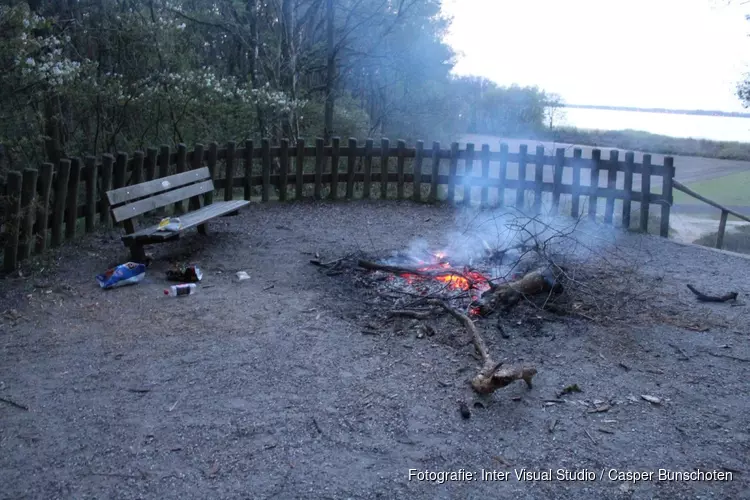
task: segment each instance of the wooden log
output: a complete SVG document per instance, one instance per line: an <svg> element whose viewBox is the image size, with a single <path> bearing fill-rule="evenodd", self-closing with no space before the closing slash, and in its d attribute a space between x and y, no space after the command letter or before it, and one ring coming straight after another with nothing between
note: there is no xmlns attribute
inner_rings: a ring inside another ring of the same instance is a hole
<svg viewBox="0 0 750 500"><path fill-rule="evenodd" d="M71 163L69 159L61 159L58 164L58 168L55 181L54 196L54 207L52 216L51 246L55 248L61 245L63 237L63 225L66 207L67 206L68 186L70 177Z"/></svg>
<svg viewBox="0 0 750 500"><path fill-rule="evenodd" d="M233 200L233 184L235 169L236 144L233 140L227 143L225 161L225 177L227 180L227 184L224 189L224 201L229 201Z"/></svg>
<svg viewBox="0 0 750 500"><path fill-rule="evenodd" d="M96 158L93 156L88 156L84 158L85 172L85 232L89 233L93 231L95 227L96 218L97 190L97 171Z"/></svg>
<svg viewBox="0 0 750 500"><path fill-rule="evenodd" d="M599 191L599 176L601 165L601 149L592 149L592 167L590 173L590 194L589 198L588 215L589 219L594 220L596 219L598 200L597 192Z"/></svg>
<svg viewBox="0 0 750 500"><path fill-rule="evenodd" d="M624 191L625 196L623 200L622 213L622 227L629 230L631 223L632 193L634 165L634 152L630 151L631 152L626 152L625 156Z"/></svg>
<svg viewBox="0 0 750 500"><path fill-rule="evenodd" d="M261 196L262 202L268 202L270 198L271 184L270 178L271 174L271 166L270 143L269 139L261 139L261 160L262 190Z"/></svg>
<svg viewBox="0 0 750 500"><path fill-rule="evenodd" d="M340 137L333 137L331 141L332 146L331 161L331 179L329 197L330 200L337 200L338 196L339 180L340 142Z"/></svg>
<svg viewBox="0 0 750 500"><path fill-rule="evenodd" d="M719 228L717 235L717 239L716 246L717 249L722 249L723 245L727 221L729 213L725 210L722 210L721 212Z"/></svg>
<svg viewBox="0 0 750 500"><path fill-rule="evenodd" d="M557 148L555 154L555 161L553 177L553 190L552 197L553 209L552 209L554 216L560 213L559 209L560 201L561 189L563 182L563 174L565 158L565 148Z"/></svg>
<svg viewBox="0 0 750 500"><path fill-rule="evenodd" d="M316 138L315 147L315 163L314 167L315 179L313 190L313 195L314 199L318 200L322 199L322 179L325 162L324 150L325 142L324 138Z"/></svg>
<svg viewBox="0 0 750 500"><path fill-rule="evenodd" d="M607 180L607 186L611 193L606 198L604 221L605 224L612 224L615 204L615 199L612 193L616 190L617 176L617 168L619 160L619 150L611 150L609 156Z"/></svg>
<svg viewBox="0 0 750 500"><path fill-rule="evenodd" d="M217 178L218 147L218 145L215 141L209 144L209 148L207 158L207 166L209 170L211 180L215 182ZM205 205L208 205L212 204L214 196L214 191L211 191L204 194Z"/></svg>
<svg viewBox="0 0 750 500"><path fill-rule="evenodd" d="M543 180L544 172L544 156L545 152L543 146L536 146L535 165L535 180L534 203L533 208L535 213L540 213L542 205L542 190L544 179Z"/></svg>
<svg viewBox="0 0 750 500"><path fill-rule="evenodd" d="M156 178L157 167L158 159L158 150L155 148L148 148L146 154L146 158L144 163L145 173L145 180L150 181Z"/></svg>
<svg viewBox="0 0 750 500"><path fill-rule="evenodd" d="M177 145L176 169L176 173L184 173L187 169L187 148L185 144L181 143ZM185 213L185 208L183 200L176 202L173 206L175 215L180 215Z"/></svg>
<svg viewBox="0 0 750 500"><path fill-rule="evenodd" d="M104 154L102 157L102 163L101 168L102 170L100 195L102 207L100 215L100 222L108 228L112 227L113 222L110 213L110 207L108 198L105 193L112 189L114 158L111 154Z"/></svg>
<svg viewBox="0 0 750 500"><path fill-rule="evenodd" d="M670 211L673 201L673 179L675 174L674 161L673 157L667 155L664 159L664 166L667 171L663 176L662 189L662 195L667 201L661 203L660 231L660 237L669 238L669 232Z"/></svg>
<svg viewBox="0 0 750 500"><path fill-rule="evenodd" d="M37 237L35 250L37 254L46 251L48 241L48 226L50 214L50 201L54 167L52 163L44 163L40 166L39 177L38 210L36 219L37 223L36 233Z"/></svg>
<svg viewBox="0 0 750 500"><path fill-rule="evenodd" d="M397 200L404 200L404 185L405 163L405 158L406 142L403 140L398 140L397 145L397 174L398 178L397 185Z"/></svg>
<svg viewBox="0 0 750 500"><path fill-rule="evenodd" d="M78 202L77 204L79 190L81 169L81 163L79 158L71 158L70 174L68 188L67 203L65 223L65 238L69 240L76 236L77 212Z"/></svg>
<svg viewBox="0 0 750 500"><path fill-rule="evenodd" d="M389 154L390 146L389 139L385 138L381 138L381 148L380 171L381 182L380 184L381 188L380 197L382 199L387 199L388 195L388 183L389 161Z"/></svg>
<svg viewBox="0 0 750 500"><path fill-rule="evenodd" d="M509 148L508 144L504 143L501 143L500 148L500 163L499 167L498 190L498 194L497 203L499 207L503 207L505 204L505 191L506 185L508 164Z"/></svg>
<svg viewBox="0 0 750 500"><path fill-rule="evenodd" d="M651 187L651 154L644 154L642 161L641 186L640 222L640 231L646 233L648 232L648 226L651 197L650 191Z"/></svg>
<svg viewBox="0 0 750 500"><path fill-rule="evenodd" d="M430 191L428 197L428 202L435 203L438 199L438 179L440 167L440 143L436 141L433 142L432 155L432 163L430 185ZM449 194L448 200L451 199ZM450 180L450 173L449 176L449 184Z"/></svg>
<svg viewBox="0 0 750 500"><path fill-rule="evenodd" d="M487 207L489 204L489 190L488 186L490 163L490 148L488 144L483 144L481 150L481 168L482 170L481 175L485 184L481 187L480 196L480 203L482 207Z"/></svg>
<svg viewBox="0 0 750 500"><path fill-rule="evenodd" d="M480 298L472 302L470 306L481 316L488 316L499 308L509 309L517 304L523 296L532 296L544 293L562 293L562 279L564 275L561 269L556 266L550 266L545 268L538 269L528 273L518 280L494 286L489 290L483 293Z"/></svg>
<svg viewBox="0 0 750 500"><path fill-rule="evenodd" d="M463 197L462 201L466 206L470 206L472 202L472 186L471 181L473 174L473 164L475 152L475 147L473 143L467 143L466 150L466 157L464 167Z"/></svg>
<svg viewBox="0 0 750 500"><path fill-rule="evenodd" d="M372 161L373 139L367 139L365 144L364 165L363 199L369 199L371 195L371 191Z"/></svg>
<svg viewBox="0 0 750 500"><path fill-rule="evenodd" d="M357 140L354 138L349 138L348 143L347 168L346 199L352 200L354 196L354 184L356 161L356 156Z"/></svg>
<svg viewBox="0 0 750 500"><path fill-rule="evenodd" d="M582 148L574 148L573 154L572 185L571 189L572 193L571 216L577 219L581 216L580 204L581 182L581 176L582 152Z"/></svg>
<svg viewBox="0 0 750 500"><path fill-rule="evenodd" d="M21 261L30 257L33 246L33 242L32 238L33 234L34 217L36 214L36 208L35 204L38 173L36 169L27 168L23 170L22 176L21 199L20 213L21 217L21 221L18 250L18 260Z"/></svg>
<svg viewBox="0 0 750 500"><path fill-rule="evenodd" d="M131 176L131 185L142 183L144 180L144 173L145 157L144 152L140 151L135 151L134 153L133 162L132 166L133 168Z"/></svg>
<svg viewBox="0 0 750 500"><path fill-rule="evenodd" d="M520 210L524 210L526 186L528 145L522 143L519 147L518 176L519 183L516 192L516 199L515 206Z"/></svg>
<svg viewBox="0 0 750 500"><path fill-rule="evenodd" d="M243 200L251 200L252 194L252 174L253 166L254 144L252 140L245 140L243 163L244 168L243 187ZM284 184L284 192L286 188ZM287 142L287 148L288 146L288 140Z"/></svg>
<svg viewBox="0 0 750 500"><path fill-rule="evenodd" d="M302 200L304 195L304 171L305 149L305 143L304 139L300 138L297 140L296 159L296 166L295 189L295 195L297 200Z"/></svg>
<svg viewBox="0 0 750 500"><path fill-rule="evenodd" d="M449 179L447 191L447 200L451 203L455 203L455 192L457 172L459 143L453 142L450 149L449 172ZM437 179L437 174L434 175Z"/></svg>
<svg viewBox="0 0 750 500"><path fill-rule="evenodd" d="M5 272L12 272L17 268L18 262L19 243L21 219L22 176L19 171L11 171L7 173L5 200L6 201L5 214L6 219L5 224L6 235L3 256L3 267Z"/></svg>
<svg viewBox="0 0 750 500"><path fill-rule="evenodd" d="M431 270L422 270L418 268L387 265L365 260L358 260L358 266L364 269L375 271L380 271L402 276L407 275L411 275L429 278L436 278L448 276L454 276L465 280L471 289L475 284L475 280L465 274L460 270L449 268L443 268Z"/></svg>
<svg viewBox="0 0 750 500"><path fill-rule="evenodd" d="M160 150L158 161L158 178L166 177L169 175L170 157L171 159L170 148L168 145L161 145Z"/></svg>
<svg viewBox="0 0 750 500"><path fill-rule="evenodd" d="M289 144L289 139L283 138L280 143L280 155L279 200L282 201L286 201L287 199L288 178L290 167Z"/></svg>
<svg viewBox="0 0 750 500"><path fill-rule="evenodd" d="M420 140L416 142L415 149L415 156L413 164L413 191L412 195L415 202L421 202L421 194L422 189L421 186L422 172L424 153L424 142Z"/></svg>

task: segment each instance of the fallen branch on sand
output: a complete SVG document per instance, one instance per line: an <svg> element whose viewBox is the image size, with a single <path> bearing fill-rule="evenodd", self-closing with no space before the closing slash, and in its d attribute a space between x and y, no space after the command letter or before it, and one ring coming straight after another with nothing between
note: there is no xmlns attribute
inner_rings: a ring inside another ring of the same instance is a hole
<svg viewBox="0 0 750 500"><path fill-rule="evenodd" d="M738 292L731 292L721 296L712 296L704 294L695 289L692 285L688 284L687 287L692 293L696 295L697 300L703 302L725 302L733 300L736 300L738 296Z"/></svg>
<svg viewBox="0 0 750 500"><path fill-rule="evenodd" d="M482 359L483 365L479 372L472 380L471 385L476 392L482 394L489 394L500 388L504 387L517 380L524 380L529 388L532 388L532 378L538 372L534 367L528 366L502 367L502 363L496 363L490 355L486 343L479 333L472 320L466 315L442 301L432 298L428 303L442 308L462 324L471 335L475 347Z"/></svg>

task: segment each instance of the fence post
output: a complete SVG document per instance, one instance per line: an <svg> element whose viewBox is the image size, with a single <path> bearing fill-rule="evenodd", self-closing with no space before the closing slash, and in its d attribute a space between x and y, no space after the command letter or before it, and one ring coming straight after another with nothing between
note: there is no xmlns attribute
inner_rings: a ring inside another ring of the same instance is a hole
<svg viewBox="0 0 750 500"><path fill-rule="evenodd" d="M459 144L456 142L451 143L449 165L449 173L447 193L447 198L448 202L453 203L455 202L455 190L457 173L458 157ZM437 174L434 175L437 179Z"/></svg>
<svg viewBox="0 0 750 500"><path fill-rule="evenodd" d="M304 177L305 143L304 139L298 138L296 146L295 171L295 197L298 201L303 199L304 181Z"/></svg>
<svg viewBox="0 0 750 500"><path fill-rule="evenodd" d="M251 200L252 194L252 170L253 164L254 144L252 140L245 140L244 157L244 171L243 194L243 198L248 201Z"/></svg>
<svg viewBox="0 0 750 500"><path fill-rule="evenodd" d="M54 207L52 217L52 222L51 245L53 248L61 245L63 234L63 224L68 193L68 187L70 175L71 163L69 159L63 159L59 161L55 184Z"/></svg>
<svg viewBox="0 0 750 500"><path fill-rule="evenodd" d="M170 155L170 147L167 145L161 145L160 149L158 161L158 178L167 177L169 173Z"/></svg>
<svg viewBox="0 0 750 500"><path fill-rule="evenodd" d="M288 180L290 167L289 140L285 138L280 141L280 161L279 184L279 201L287 201Z"/></svg>
<svg viewBox="0 0 750 500"><path fill-rule="evenodd" d="M97 171L96 158L93 156L88 156L84 158L85 170L85 205L86 209L85 214L85 232L93 232L94 228L96 215L97 195L96 189L97 181Z"/></svg>
<svg viewBox="0 0 750 500"><path fill-rule="evenodd" d="M440 163L440 157L441 151L439 142L433 142L432 155L432 165L431 172L430 191L428 197L428 202L435 203L438 199L438 179ZM450 201L450 194L449 199Z"/></svg>
<svg viewBox="0 0 750 500"><path fill-rule="evenodd" d="M563 179L563 174L565 159L565 148L557 148L555 152L555 161L553 177L553 192L552 196L553 200L553 214L555 215L559 214L559 209L561 190Z"/></svg>
<svg viewBox="0 0 750 500"><path fill-rule="evenodd" d="M184 173L187 169L187 148L185 144L181 143L177 145L176 168L176 173ZM178 201L173 205L175 214L178 215L185 213L185 209L183 201ZM134 163L134 173L137 166L137 155ZM139 151L134 154L138 155ZM141 162L142 160L142 152L141 154Z"/></svg>
<svg viewBox="0 0 750 500"><path fill-rule="evenodd" d="M518 187L516 191L516 208L520 210L524 210L526 182L528 147L525 143L519 146L518 175Z"/></svg>
<svg viewBox="0 0 750 500"><path fill-rule="evenodd" d="M225 176L224 199L226 201L230 201L233 199L234 177L234 168L236 148L236 143L233 141L227 142L225 162Z"/></svg>
<svg viewBox="0 0 750 500"><path fill-rule="evenodd" d="M534 203L534 210L536 213L540 213L542 204L542 193L544 169L544 155L545 151L543 146L536 146L535 163L535 180Z"/></svg>
<svg viewBox="0 0 750 500"><path fill-rule="evenodd" d="M489 188L488 184L489 180L490 158L490 148L488 144L482 144L481 151L482 186L480 192L480 202L481 206L486 207L489 205Z"/></svg>
<svg viewBox="0 0 750 500"><path fill-rule="evenodd" d="M632 192L634 165L634 152L626 152L625 156L624 179L624 193L622 217L622 225L626 230L630 228L631 220Z"/></svg>
<svg viewBox="0 0 750 500"><path fill-rule="evenodd" d="M397 200L404 200L404 186L405 164L405 156L406 142L403 140L398 140L397 143Z"/></svg>
<svg viewBox="0 0 750 500"><path fill-rule="evenodd" d="M499 167L498 190L498 195L497 202L500 207L504 206L505 202L505 190L507 175L507 171L509 152L509 146L505 143L501 143L500 148L500 163Z"/></svg>
<svg viewBox="0 0 750 500"><path fill-rule="evenodd" d="M207 162L207 166L209 170L210 177L213 182L216 178L216 168L218 157L218 145L215 141L209 144L209 148ZM209 191L204 194L205 205L209 205L213 203L214 191Z"/></svg>
<svg viewBox="0 0 750 500"><path fill-rule="evenodd" d="M144 156L145 156L143 151L135 151L134 153L131 178L131 185L139 184L139 183L143 182L144 163Z"/></svg>
<svg viewBox="0 0 750 500"><path fill-rule="evenodd" d="M412 195L415 202L421 202L421 192L422 172L424 152L424 142L420 140L415 143L415 157L412 170L413 170L413 191Z"/></svg>
<svg viewBox="0 0 750 500"><path fill-rule="evenodd" d="M651 154L644 154L642 162L641 183L641 194L640 217L640 230L646 234L648 231L648 225L650 204L651 172Z"/></svg>
<svg viewBox="0 0 750 500"><path fill-rule="evenodd" d="M668 156L664 158L664 167L665 171L663 176L662 191L662 195L664 199L661 204L660 232L660 236L668 238L669 234L669 227L670 211L673 200L673 180L675 172L673 157ZM724 224L726 224L726 217L724 213L722 213L722 217L724 217Z"/></svg>
<svg viewBox="0 0 750 500"><path fill-rule="evenodd" d="M472 181L473 172L474 150L475 147L473 143L468 143L466 147L466 158L464 161L463 197L462 202L468 206L472 205L471 204L472 192L473 188Z"/></svg>
<svg viewBox="0 0 750 500"><path fill-rule="evenodd" d="M390 143L388 138L381 138L380 174L381 176L381 199L387 199L388 195L388 183L389 161Z"/></svg>
<svg viewBox="0 0 750 500"><path fill-rule="evenodd" d="M101 194L102 210L100 214L100 222L104 224L107 228L112 227L112 219L109 212L109 200L106 194L111 188L113 175L113 167L114 159L112 155L108 154L104 154L102 157L102 171Z"/></svg>
<svg viewBox="0 0 750 500"><path fill-rule="evenodd" d="M48 241L48 230L50 211L50 197L52 185L54 166L50 163L43 163L40 168L39 177L40 175L39 198L37 217L37 226L36 231L37 235L36 248L36 252L40 253L46 250Z"/></svg>
<svg viewBox="0 0 750 500"><path fill-rule="evenodd" d="M316 138L315 145L315 155L314 178L314 192L313 196L315 200L320 200L322 197L322 178L325 161L324 150L325 142L323 138Z"/></svg>
<svg viewBox="0 0 750 500"><path fill-rule="evenodd" d="M331 180L329 196L330 199L335 201L338 197L339 171L340 149L340 137L333 137L331 142L332 146L331 155Z"/></svg>
<svg viewBox="0 0 750 500"><path fill-rule="evenodd" d="M601 160L601 149L592 149L592 162L590 172L590 181L589 186L590 192L589 199L588 216L590 220L595 220L598 206L598 198L597 194L599 187L599 175Z"/></svg>
<svg viewBox="0 0 750 500"><path fill-rule="evenodd" d="M158 150L155 148L148 148L146 153L145 168L145 178L148 182L154 179L156 175L156 169L158 158Z"/></svg>
<svg viewBox="0 0 750 500"><path fill-rule="evenodd" d="M724 238L727 220L729 214L726 210L722 210L721 213L719 228L717 235L717 239L716 246L717 249L722 249L723 245Z"/></svg>
<svg viewBox="0 0 750 500"><path fill-rule="evenodd" d="M203 163L204 149L203 144L197 143L194 147L191 163L190 170L197 170L201 168ZM201 208L201 196L197 195L190 198L188 202L188 209L191 211L197 210ZM205 199L205 192L204 194L204 201Z"/></svg>
<svg viewBox="0 0 750 500"><path fill-rule="evenodd" d="M354 184L355 176L357 140L356 138L349 138L348 143L347 168L346 198L350 200L354 198Z"/></svg>
<svg viewBox="0 0 750 500"><path fill-rule="evenodd" d="M36 212L35 207L36 192L38 173L36 169L27 168L23 170L22 179L21 202L21 230L19 238L18 255L19 261L25 260L31 255L34 218Z"/></svg>
<svg viewBox="0 0 750 500"><path fill-rule="evenodd" d="M6 212L7 217L6 230L6 242L3 255L3 264L5 272L11 272L16 269L18 261L18 253L20 226L22 177L20 172L12 171L7 173Z"/></svg>
<svg viewBox="0 0 750 500"><path fill-rule="evenodd" d="M363 195L363 199L369 199L371 194L372 159L373 139L367 139L365 144L364 163L364 174Z"/></svg>
<svg viewBox="0 0 750 500"><path fill-rule="evenodd" d="M574 148L573 159L572 185L571 190L572 194L571 211L571 216L577 219L581 216L580 205L581 179L581 172L582 150L581 148Z"/></svg>
<svg viewBox="0 0 750 500"><path fill-rule="evenodd" d="M270 187L271 160L270 141L267 139L262 139L261 143L262 155L262 202L268 202L270 198Z"/></svg>
<svg viewBox="0 0 750 500"><path fill-rule="evenodd" d="M604 221L605 224L613 224L613 219L615 200L615 194L619 159L619 151L611 149L609 159L607 181L607 186L608 192L606 198Z"/></svg>
<svg viewBox="0 0 750 500"><path fill-rule="evenodd" d="M65 238L69 240L74 238L76 234L76 229L78 214L78 197L81 174L81 163L79 158L71 158L70 176L68 186L67 204L65 224Z"/></svg>

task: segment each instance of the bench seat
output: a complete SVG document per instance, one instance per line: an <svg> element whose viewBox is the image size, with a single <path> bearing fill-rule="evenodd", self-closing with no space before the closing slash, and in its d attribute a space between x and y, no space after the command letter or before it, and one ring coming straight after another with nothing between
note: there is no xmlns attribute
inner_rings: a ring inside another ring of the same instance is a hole
<svg viewBox="0 0 750 500"><path fill-rule="evenodd" d="M183 227L178 231L158 231L158 224L150 227L139 230L131 234L127 234L122 237L122 241L127 245L131 243L138 243L143 244L156 243L178 239L181 233L188 229L198 226L213 218L228 214L234 212L250 203L249 201L243 200L234 200L230 201L215 202L197 210L178 216Z"/></svg>

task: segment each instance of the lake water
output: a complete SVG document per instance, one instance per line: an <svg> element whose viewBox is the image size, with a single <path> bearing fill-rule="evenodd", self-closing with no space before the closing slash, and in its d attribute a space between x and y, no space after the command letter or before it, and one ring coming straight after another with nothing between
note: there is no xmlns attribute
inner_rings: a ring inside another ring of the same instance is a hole
<svg viewBox="0 0 750 500"><path fill-rule="evenodd" d="M558 125L565 125L585 129L614 130L624 130L628 129L645 131L655 134L677 137L710 139L720 141L736 141L750 143L750 118L706 116L607 110L564 108L562 119L558 120Z"/></svg>

